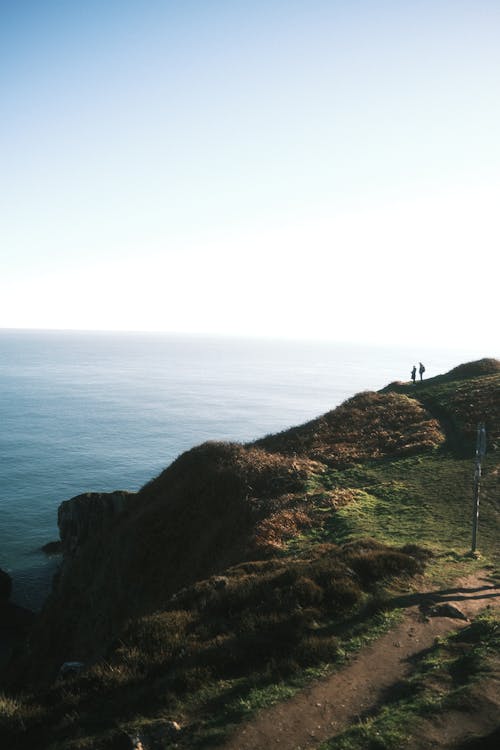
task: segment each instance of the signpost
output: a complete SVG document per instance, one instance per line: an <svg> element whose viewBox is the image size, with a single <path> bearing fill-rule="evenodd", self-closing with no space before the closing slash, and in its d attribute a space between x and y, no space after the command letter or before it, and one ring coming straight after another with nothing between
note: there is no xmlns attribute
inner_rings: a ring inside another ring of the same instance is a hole
<svg viewBox="0 0 500 750"><path fill-rule="evenodd" d="M486 452L486 431L484 423L479 423L477 430L477 438L475 460L474 483L473 514L472 542L471 551L473 555L476 551L477 545L477 536L479 513L479 496L481 473L481 462Z"/></svg>

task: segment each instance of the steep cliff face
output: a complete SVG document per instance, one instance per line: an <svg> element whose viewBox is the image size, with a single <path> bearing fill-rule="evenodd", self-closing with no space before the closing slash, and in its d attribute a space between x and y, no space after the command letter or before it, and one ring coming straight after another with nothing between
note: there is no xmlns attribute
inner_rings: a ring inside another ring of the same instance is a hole
<svg viewBox="0 0 500 750"><path fill-rule="evenodd" d="M63 554L66 558L73 556L78 548L82 546L90 536L95 536L100 534L131 506L137 494L127 491L117 491L110 493L103 493L93 492L85 493L63 502L58 508L58 524Z"/></svg>

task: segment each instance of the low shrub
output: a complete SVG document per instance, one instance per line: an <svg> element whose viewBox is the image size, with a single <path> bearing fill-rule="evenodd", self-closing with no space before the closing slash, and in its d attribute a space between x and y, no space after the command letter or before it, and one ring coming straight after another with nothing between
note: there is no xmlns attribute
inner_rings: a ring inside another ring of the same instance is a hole
<svg viewBox="0 0 500 750"><path fill-rule="evenodd" d="M374 539L363 539L346 544L344 548L346 562L355 572L364 587L371 586L388 578L407 575L412 576L423 570L426 553L411 547L412 555L402 549L390 548Z"/></svg>
<svg viewBox="0 0 500 750"><path fill-rule="evenodd" d="M314 634L306 636L295 650L294 655L301 667L316 666L322 663L334 662L339 656L340 645L338 639L333 636L326 636L322 637Z"/></svg>

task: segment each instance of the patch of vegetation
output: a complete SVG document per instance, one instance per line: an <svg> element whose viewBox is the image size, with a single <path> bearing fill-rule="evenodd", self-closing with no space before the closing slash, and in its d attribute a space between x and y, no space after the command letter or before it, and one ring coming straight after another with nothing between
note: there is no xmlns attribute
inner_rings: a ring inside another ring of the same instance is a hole
<svg viewBox="0 0 500 750"><path fill-rule="evenodd" d="M54 684L36 695L36 716L43 716L43 729L39 721L24 722L24 748L37 737L38 747L44 747L43 741L62 742L71 739L77 726L84 736L100 736L100 743L116 741L115 723L142 715L144 722L166 716L178 719L188 710L198 716L182 739L184 747L206 746L207 737L220 737L235 723L270 700L278 700L343 660L347 651L355 649L393 622L398 613L382 614L379 586L385 581L422 572L425 561L416 548L410 552L392 548L368 538L342 546L318 545L311 556L246 562L226 570L224 576L216 576L179 591L163 610L129 622L105 657L79 675ZM13 708L0 726L6 738L20 740L12 716L21 716L21 703L17 712Z"/></svg>
<svg viewBox="0 0 500 750"><path fill-rule="evenodd" d="M370 535L388 544L409 544L417 540L439 557L439 566L444 576L449 568L455 576L460 574L457 562L465 569L473 564L467 554L471 545L473 481L473 463L471 459L458 458L446 450L431 454L374 462L343 470L329 470L311 480L309 518L314 520L289 542L288 548L295 551L318 542L344 543L348 540ZM498 500L498 477L495 464L486 458L481 486L481 496L479 536L481 553L497 565L500 560L497 539L500 516L500 504ZM337 491L349 498L347 502L336 503L334 499Z"/></svg>
<svg viewBox="0 0 500 750"><path fill-rule="evenodd" d="M418 736L419 719L438 714L449 709L462 708L467 702L469 710L472 706L471 689L482 676L490 672L493 659L497 656L500 645L500 620L498 614L488 611L479 616L466 628L441 639L415 662L411 676L403 682L393 687L384 698L381 706L374 713L320 746L320 750L400 750L411 736Z"/></svg>

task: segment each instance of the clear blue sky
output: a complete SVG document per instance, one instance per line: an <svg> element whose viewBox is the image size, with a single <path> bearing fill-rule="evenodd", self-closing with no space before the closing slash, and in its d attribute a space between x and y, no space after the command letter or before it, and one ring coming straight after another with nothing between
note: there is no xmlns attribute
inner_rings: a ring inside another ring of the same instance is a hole
<svg viewBox="0 0 500 750"><path fill-rule="evenodd" d="M496 0L371 1L221 0L22 1L0 2L1 149L0 192L0 326L181 331L323 337L365 341L481 345L492 356L497 350L500 171L500 6Z"/></svg>

